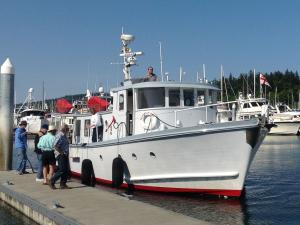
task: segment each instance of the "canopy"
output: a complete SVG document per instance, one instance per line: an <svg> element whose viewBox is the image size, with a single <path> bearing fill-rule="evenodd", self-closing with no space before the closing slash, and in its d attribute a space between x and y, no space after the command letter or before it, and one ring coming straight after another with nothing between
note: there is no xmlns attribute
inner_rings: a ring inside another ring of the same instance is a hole
<svg viewBox="0 0 300 225"><path fill-rule="evenodd" d="M61 98L63 99L58 99L56 102L56 108L57 112L62 113L68 113L73 107L71 103L66 100L67 99Z"/></svg>
<svg viewBox="0 0 300 225"><path fill-rule="evenodd" d="M92 96L88 101L88 106L90 109L94 109L97 112L101 111L105 111L108 107L110 103L106 101L107 100L101 98L97 96Z"/></svg>

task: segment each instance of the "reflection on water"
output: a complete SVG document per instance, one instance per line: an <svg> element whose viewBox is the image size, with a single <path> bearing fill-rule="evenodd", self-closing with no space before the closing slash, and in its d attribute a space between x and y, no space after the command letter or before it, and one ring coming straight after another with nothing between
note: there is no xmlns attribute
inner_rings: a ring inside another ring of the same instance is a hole
<svg viewBox="0 0 300 225"><path fill-rule="evenodd" d="M257 154L251 166L245 185L245 195L240 199L220 199L216 197L209 197L198 194L176 194L156 193L136 191L133 198L135 200L144 202L179 213L220 225L261 224L299 224L300 218L300 138L296 136L267 136L263 144ZM29 158L35 167L36 161L36 154L31 150L28 150ZM102 186L98 186L98 188L113 192L117 190ZM2 207L0 204L0 218L3 218ZM32 142L28 143L32 149ZM16 163L12 164L16 167Z"/></svg>

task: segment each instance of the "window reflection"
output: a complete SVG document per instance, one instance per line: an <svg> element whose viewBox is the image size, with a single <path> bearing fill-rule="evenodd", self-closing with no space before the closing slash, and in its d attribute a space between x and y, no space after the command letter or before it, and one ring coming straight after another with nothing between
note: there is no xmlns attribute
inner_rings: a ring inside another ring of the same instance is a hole
<svg viewBox="0 0 300 225"><path fill-rule="evenodd" d="M151 108L161 107L165 107L165 92L164 88L145 88L143 89L139 89L138 92L138 109Z"/></svg>
<svg viewBox="0 0 300 225"><path fill-rule="evenodd" d="M180 90L178 89L170 89L169 92L169 106L172 107L180 106Z"/></svg>

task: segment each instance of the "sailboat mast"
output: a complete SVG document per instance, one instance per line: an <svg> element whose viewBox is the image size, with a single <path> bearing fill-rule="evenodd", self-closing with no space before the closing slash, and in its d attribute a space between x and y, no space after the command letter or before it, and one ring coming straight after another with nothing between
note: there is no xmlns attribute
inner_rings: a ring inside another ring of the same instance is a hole
<svg viewBox="0 0 300 225"><path fill-rule="evenodd" d="M255 72L255 68L253 71L254 87L254 99L256 96L256 85Z"/></svg>
<svg viewBox="0 0 300 225"><path fill-rule="evenodd" d="M43 97L42 102L42 110L45 110L45 93L44 84L44 80L42 83L42 99Z"/></svg>
<svg viewBox="0 0 300 225"><path fill-rule="evenodd" d="M164 81L163 68L163 62L162 53L162 49L161 42L159 42L160 52L160 74L161 72L162 81Z"/></svg>
<svg viewBox="0 0 300 225"><path fill-rule="evenodd" d="M223 67L221 64L221 80L220 78L221 82L220 84L221 90L221 102L223 102Z"/></svg>

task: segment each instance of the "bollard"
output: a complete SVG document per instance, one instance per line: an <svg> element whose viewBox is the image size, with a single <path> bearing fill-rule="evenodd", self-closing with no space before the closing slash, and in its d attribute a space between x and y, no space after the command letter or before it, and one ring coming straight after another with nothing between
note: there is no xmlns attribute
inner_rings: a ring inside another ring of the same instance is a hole
<svg viewBox="0 0 300 225"><path fill-rule="evenodd" d="M0 171L8 170L12 170L12 164L13 142L13 130L14 96L14 69L9 58L8 57L1 67L0 82Z"/></svg>

